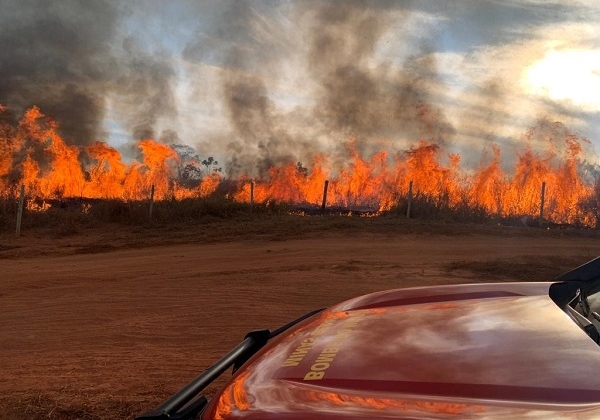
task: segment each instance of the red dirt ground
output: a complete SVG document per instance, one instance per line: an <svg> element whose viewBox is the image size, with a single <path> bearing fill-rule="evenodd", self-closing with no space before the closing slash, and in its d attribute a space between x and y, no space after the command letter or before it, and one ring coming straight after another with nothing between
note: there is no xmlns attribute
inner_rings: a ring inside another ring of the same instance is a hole
<svg viewBox="0 0 600 420"><path fill-rule="evenodd" d="M549 236L500 236L476 234L463 236L359 234L333 234L322 237L279 241L248 239L232 243L184 244L120 250L95 254L55 255L28 258L15 254L0 260L0 419L126 419L151 408L195 376L242 339L247 331L257 328L275 328L312 309L330 305L361 294L390 288L447 283L508 279L506 273L520 279L529 279L517 270L538 266L544 268L535 280L549 280L571 264L579 264L600 254L600 242L596 238Z"/></svg>

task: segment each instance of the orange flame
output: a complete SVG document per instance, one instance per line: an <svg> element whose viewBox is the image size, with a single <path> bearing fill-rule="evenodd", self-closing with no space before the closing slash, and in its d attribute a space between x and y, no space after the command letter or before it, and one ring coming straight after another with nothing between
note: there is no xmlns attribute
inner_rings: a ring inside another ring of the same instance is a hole
<svg viewBox="0 0 600 420"><path fill-rule="evenodd" d="M438 146L421 140L417 146L395 156L395 164L390 168L385 151L377 153L369 161L362 159L354 149L350 166L335 176L327 169L327 157L319 156L312 165L312 170L308 175L293 164L271 168L267 180L257 182L254 189L254 201L259 202L270 200L317 205L322 203L324 179L329 179L330 186L326 202L332 206L370 206L382 211L390 209L406 194L412 181L414 193L430 199L436 204L452 208L462 205L481 208L490 214L504 217L511 216L538 215L540 211L542 184L545 184L544 217L556 223L580 223L592 225L591 217L578 207L579 202L593 193L593 186L583 182L577 170L582 150L581 142L586 141L570 134L565 139L565 151L562 157L551 154L546 157L539 157L529 148L518 156L512 177L501 169L501 150L496 146L492 146L493 158L489 164L483 165L472 174L468 174L459 167L460 155L452 154L447 156L448 164L442 165ZM234 197L239 200L250 201L250 188L246 184Z"/></svg>
<svg viewBox="0 0 600 420"><path fill-rule="evenodd" d="M121 154L115 149L102 142L96 142L86 147L68 146L58 133L58 125L43 115L35 106L26 112L16 129L11 132L10 127L0 127L0 133L8 132L0 141L0 148L4 152L0 158L0 191L10 190L12 173L18 173L18 183L24 184L29 196L50 199L54 198L73 197L137 200L149 198L152 185L155 187L154 198L159 200L173 197L177 199L206 196L215 191L221 180L217 173L204 177L197 188L185 188L177 184L174 176L179 159L176 153L170 146L146 139L136 143L143 157L141 162L134 161L128 164L124 163ZM91 161L86 172L80 162L84 156ZM7 108L0 107L0 113Z"/></svg>
<svg viewBox="0 0 600 420"><path fill-rule="evenodd" d="M594 194L593 186L583 181L578 171L586 140L562 129L562 145L551 144L542 156L528 147L516 156L514 168L508 171L502 169L500 147L492 146L493 159L472 172L460 168L460 156L456 154L443 155L439 146L422 140L408 150L391 155L383 150L367 158L361 156L352 142L348 144L349 157L347 166L335 168L330 157L321 153L307 168L298 163L270 167L267 178L248 183L248 176L238 179L240 188L232 197L239 201L250 202L252 190L254 202L274 201L319 206L323 200L325 180L329 181L326 205L341 207L360 206L382 211L390 209L406 197L411 183L414 195L425 198L436 205L451 208L462 206L482 209L488 214L506 217L540 214L541 188L545 184L544 218L557 223L580 223L590 226L596 225L595 218L578 204ZM27 111L16 128L0 122L0 189L5 195L19 184L25 184L29 197L44 198L80 197L131 200L148 199L153 185L155 200L203 197L214 192L223 180L219 174L206 175L193 187L185 186L178 175L183 163L173 148L147 138L137 143L143 159L126 164L117 150L100 141L84 147L69 146L58 133L58 125L34 107ZM0 104L0 113L8 111Z"/></svg>

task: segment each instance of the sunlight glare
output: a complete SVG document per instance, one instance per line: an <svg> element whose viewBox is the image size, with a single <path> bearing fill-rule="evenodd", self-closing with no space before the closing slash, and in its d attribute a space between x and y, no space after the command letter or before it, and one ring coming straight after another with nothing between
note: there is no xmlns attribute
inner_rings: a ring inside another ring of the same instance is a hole
<svg viewBox="0 0 600 420"><path fill-rule="evenodd" d="M600 68L600 51L590 50L571 50L567 51L553 51L546 54L544 58L534 63L525 69L521 82L527 93L545 97L555 101L569 101L587 111L600 111Z"/></svg>

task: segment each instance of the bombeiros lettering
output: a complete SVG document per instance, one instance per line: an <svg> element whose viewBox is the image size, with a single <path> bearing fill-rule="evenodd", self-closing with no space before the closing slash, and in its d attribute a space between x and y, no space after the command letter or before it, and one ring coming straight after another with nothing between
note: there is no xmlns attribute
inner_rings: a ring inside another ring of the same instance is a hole
<svg viewBox="0 0 600 420"><path fill-rule="evenodd" d="M310 337L305 339L304 339L302 343L290 354L283 364L283 366L297 366L302 360L308 352L316 339L315 337Z"/></svg>
<svg viewBox="0 0 600 420"><path fill-rule="evenodd" d="M300 364L311 350L318 338L335 325L337 330L328 341L310 366L310 371L304 375L304 380L308 381L313 380L321 380L334 361L336 356L340 350L343 343L351 333L351 331L360 320L362 313L351 312L347 314L346 318L340 321L340 318L331 318L326 320L311 332L309 336L302 341L283 362L282 367L294 367Z"/></svg>
<svg viewBox="0 0 600 420"><path fill-rule="evenodd" d="M349 318L343 321L338 330L327 345L320 353L312 365L309 372L304 375L304 381L322 380L326 372L330 367L339 351L344 340L350 335L351 331L360 321L359 313L351 313Z"/></svg>

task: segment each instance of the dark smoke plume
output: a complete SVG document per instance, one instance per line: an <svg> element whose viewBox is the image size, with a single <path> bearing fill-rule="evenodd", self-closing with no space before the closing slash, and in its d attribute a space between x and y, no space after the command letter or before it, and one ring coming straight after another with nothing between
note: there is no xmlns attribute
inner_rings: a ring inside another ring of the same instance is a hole
<svg viewBox="0 0 600 420"><path fill-rule="evenodd" d="M151 132L156 118L166 113L174 113L174 104L170 97L170 81L174 72L164 57L152 56L136 48L134 42L124 42L120 33L121 17L127 12L117 0L62 0L58 2L33 0L0 0L0 85L0 101L19 113L34 105L38 106L43 113L58 121L63 136L70 144L87 144L103 136L102 123L106 114L107 98L116 92L120 95L121 100L117 107L122 115L134 115L122 123L132 130Z"/></svg>
<svg viewBox="0 0 600 420"><path fill-rule="evenodd" d="M451 141L455 131L432 94L430 84L440 84L435 61L429 57L427 47L404 63L382 63L377 58L377 49L383 35L394 25L402 25L397 14L409 16L408 4L390 1L349 1L340 2L324 1L305 1L293 3L292 24L272 27L278 16L270 15L269 2L230 1L220 2L211 27L202 29L184 51L184 56L189 60L223 67L222 92L235 137L235 141L228 140L228 153L233 154L232 165L239 170L265 169L274 164L297 160L310 161L316 150L323 151L323 144L315 144L315 137L328 139L327 149L343 161L347 154L347 148L338 146L352 138L361 151L367 155L382 146L372 140L394 140L398 150L422 138L440 144ZM317 100L304 109L281 110L271 98L280 69L288 57L304 52L304 64L311 78L310 96ZM291 130L307 123L310 134ZM289 36L289 29L302 31L307 36ZM389 16L390 11L396 12L392 20Z"/></svg>
<svg viewBox="0 0 600 420"><path fill-rule="evenodd" d="M295 157L300 155L304 156L308 145L302 138L293 138L284 127L285 118L278 113L274 105L268 96L266 87L261 79L244 74L238 71L232 71L224 77L223 91L225 95L225 99L234 129L240 140L228 143L228 151L234 154L230 164L232 171L243 170L254 167L258 169L260 175L275 164L294 161Z"/></svg>
<svg viewBox="0 0 600 420"><path fill-rule="evenodd" d="M276 77L281 60L285 60L288 50L294 47L277 31L281 28L270 27L273 17L268 15L280 5L279 2L267 1L258 3L245 1L223 1L213 5L214 18L211 24L196 35L196 39L185 48L184 57L189 60L222 67L222 87L223 100L235 137L224 140L229 159L228 174L233 175L240 172L252 172L256 169L261 174L274 164L292 161L298 156L306 156L309 146L306 140L299 136L293 136L289 133L290 121L288 116L280 110L270 97L271 76Z"/></svg>
<svg viewBox="0 0 600 420"><path fill-rule="evenodd" d="M438 81L435 64L424 47L421 55L406 62L399 68L388 63L372 63L378 43L391 23L386 13L394 8L391 2L346 1L342 2L323 2L315 13L313 36L310 41L310 71L320 85L318 115L328 125L366 140L376 136L395 137L401 136L410 140L425 139L438 143L448 142L455 133L440 107L436 106L429 92L429 83ZM394 25L403 24L396 19ZM408 13L400 9L399 14Z"/></svg>

